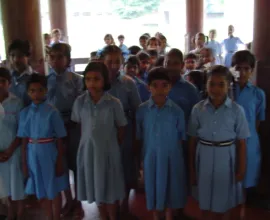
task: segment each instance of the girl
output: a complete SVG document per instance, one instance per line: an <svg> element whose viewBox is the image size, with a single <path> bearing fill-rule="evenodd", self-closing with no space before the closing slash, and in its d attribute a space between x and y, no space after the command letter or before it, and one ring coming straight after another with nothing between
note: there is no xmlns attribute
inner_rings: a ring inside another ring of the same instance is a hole
<svg viewBox="0 0 270 220"><path fill-rule="evenodd" d="M195 37L195 49L191 51L189 52L191 53L195 53L193 54L199 55L200 51L204 46L205 45L206 37L203 33L197 33Z"/></svg>
<svg viewBox="0 0 270 220"><path fill-rule="evenodd" d="M68 189L69 185L67 178L64 174L63 159L63 139L66 135L66 132L63 121L57 110L46 102L45 100L47 89L47 80L45 76L34 74L29 79L27 86L27 90L32 102L32 104L22 110L20 114L18 137L23 138L23 144L22 148L23 152L23 169L24 173L27 178L25 193L29 195L35 195L39 200L43 200L44 209L46 209L48 218L50 220L60 220L61 200L61 191Z"/></svg>
<svg viewBox="0 0 270 220"><path fill-rule="evenodd" d="M15 40L9 45L8 50L9 59L11 66L11 73L12 77L10 86L9 91L15 95L22 100L25 106L30 105L31 101L27 93L26 84L29 78L34 71L33 70L29 64L30 50L30 45L28 41L16 40Z"/></svg>
<svg viewBox="0 0 270 220"><path fill-rule="evenodd" d="M51 48L49 55L49 64L51 68L48 77L48 90L47 101L51 104L55 106L61 114L64 121L68 136L66 141L67 149L68 168L74 172L74 181L76 187L76 156L79 143L80 131L80 127L71 125L71 117L72 107L76 98L82 93L83 89L83 84L82 77L75 73L69 71L69 67L71 62L71 49L69 45L64 43L55 43ZM83 213L81 206L81 203L76 200L76 195L74 200L72 200L72 197L70 189L65 192L67 199L67 204L63 211L64 215L68 214L76 205L77 207L78 215L82 217Z"/></svg>
<svg viewBox="0 0 270 220"><path fill-rule="evenodd" d="M205 72L200 71L196 70L192 70L194 71L191 71L187 74L185 79L191 83L196 87L199 92L200 96L201 99L205 98L205 87L206 79L205 81L206 76Z"/></svg>
<svg viewBox="0 0 270 220"><path fill-rule="evenodd" d="M147 42L147 50L155 50L159 51L161 43L159 39L155 37L152 37L148 39Z"/></svg>
<svg viewBox="0 0 270 220"><path fill-rule="evenodd" d="M120 100L123 106L124 110L128 123L124 140L121 148L122 150L122 160L124 169L124 173L126 190L126 196L123 202L122 207L123 214L128 214L129 212L128 201L130 190L137 187L138 176L138 172L135 161L135 156L137 156L133 154L133 147L135 140L135 114L136 110L140 104L141 100L135 83L131 78L125 75L120 74L120 69L123 62L123 58L121 50L119 47L110 45L104 48L103 54L104 56L104 63L107 67L109 71L109 77L111 84L111 88L108 92Z"/></svg>
<svg viewBox="0 0 270 220"><path fill-rule="evenodd" d="M88 64L84 72L84 80L87 91L84 94L77 98L74 104L72 114L72 121L81 124L81 129L82 133L77 158L77 166L78 186L77 191L79 200L83 201L86 200L90 203L96 202L99 208L101 220L106 220L108 211L110 220L116 220L117 202L125 198L125 191L123 171L121 160L120 146L123 140L124 127L127 123L123 109L119 100L108 94L110 88L109 75L108 70L104 64L99 62L93 62Z"/></svg>
<svg viewBox="0 0 270 220"><path fill-rule="evenodd" d="M209 40L210 38L209 42L206 43L206 47L211 48L213 52L213 54L215 58L215 64L219 65L222 64L222 59L221 55L222 53L221 48L221 44L219 43L215 40L216 36L216 31L217 30L213 29L209 31Z"/></svg>
<svg viewBox="0 0 270 220"><path fill-rule="evenodd" d="M23 201L25 196L24 191L24 182L23 173L21 167L21 151L18 147L21 141L16 136L18 121L18 116L20 111L23 107L23 104L20 99L15 96L8 91L11 80L11 76L9 71L4 68L0 68L0 141L0 180L1 184L0 193L0 199L8 197L9 204L8 205L8 220L13 220L17 213L17 219L23 219ZM17 204L17 210L15 209Z"/></svg>
<svg viewBox="0 0 270 220"><path fill-rule="evenodd" d="M266 105L265 94L263 90L253 85L250 81L255 65L256 61L254 55L247 51L239 51L234 54L232 61L232 65L239 74L236 79L235 90L234 96L237 103L241 105L244 108L247 120L248 120L251 136L247 140L247 167L245 179L244 186L247 190L247 202L251 202L254 197L255 192L255 188L258 182L260 171L260 166L261 158L259 137L257 132L261 121L265 121L265 111Z"/></svg>
<svg viewBox="0 0 270 220"><path fill-rule="evenodd" d="M215 58L213 52L211 48L207 48L205 47L201 49L199 53L199 61L197 66L196 69L198 69L202 71L206 71L212 66L213 66L215 62Z"/></svg>
<svg viewBox="0 0 270 220"><path fill-rule="evenodd" d="M158 38L160 42L159 55L163 55L163 56L168 52L169 48L167 43L167 39L163 34L159 33Z"/></svg>
<svg viewBox="0 0 270 220"><path fill-rule="evenodd" d="M104 38L105 46L105 47L111 45L115 45L115 42L113 36L110 34L106 34ZM103 47L103 49L99 49L97 52L97 56L100 56L102 53L104 49Z"/></svg>
<svg viewBox="0 0 270 220"><path fill-rule="evenodd" d="M197 184L199 206L202 211L202 219L219 219L223 216L225 212L230 211L237 206L243 203L243 195L242 182L245 176L246 162L246 145L245 140L249 135L248 125L242 108L228 97L228 92L231 79L231 75L228 69L222 66L213 66L208 74L207 85L208 98L195 105L192 111L189 126L188 133L190 136L190 180L192 184Z"/></svg>

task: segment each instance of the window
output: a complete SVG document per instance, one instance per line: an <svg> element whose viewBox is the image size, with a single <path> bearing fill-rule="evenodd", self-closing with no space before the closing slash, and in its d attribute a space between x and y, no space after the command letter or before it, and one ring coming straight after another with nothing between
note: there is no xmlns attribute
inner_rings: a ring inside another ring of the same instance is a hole
<svg viewBox="0 0 270 220"><path fill-rule="evenodd" d="M42 31L43 34L46 33L50 34L51 32L50 22L49 11L49 7L48 0L40 0L41 19Z"/></svg>

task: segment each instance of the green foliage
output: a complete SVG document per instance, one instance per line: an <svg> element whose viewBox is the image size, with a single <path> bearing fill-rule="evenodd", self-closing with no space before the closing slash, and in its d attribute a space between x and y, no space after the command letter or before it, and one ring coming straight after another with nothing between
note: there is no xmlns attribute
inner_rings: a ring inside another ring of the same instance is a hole
<svg viewBox="0 0 270 220"><path fill-rule="evenodd" d="M112 0L112 3L113 11L118 14L121 18L126 19L130 19L137 18L150 13L154 12L158 10L160 4L160 0Z"/></svg>

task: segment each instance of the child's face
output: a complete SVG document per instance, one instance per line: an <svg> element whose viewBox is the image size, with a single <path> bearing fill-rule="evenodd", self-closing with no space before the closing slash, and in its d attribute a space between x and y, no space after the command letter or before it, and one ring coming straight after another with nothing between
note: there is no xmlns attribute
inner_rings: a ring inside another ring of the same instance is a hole
<svg viewBox="0 0 270 220"><path fill-rule="evenodd" d="M165 80L154 80L154 82L153 80L149 86L149 89L154 100L161 101L165 99L168 95L170 91L171 87L171 83Z"/></svg>
<svg viewBox="0 0 270 220"><path fill-rule="evenodd" d="M197 37L196 35L195 42L196 46L199 47L203 47L205 43L205 39L204 36L200 35L198 35Z"/></svg>
<svg viewBox="0 0 270 220"><path fill-rule="evenodd" d="M209 34L209 38L212 40L214 40L216 36L215 32L211 31Z"/></svg>
<svg viewBox="0 0 270 220"><path fill-rule="evenodd" d="M105 44L107 45L111 45L112 43L112 39L110 37L106 37L104 40Z"/></svg>
<svg viewBox="0 0 270 220"><path fill-rule="evenodd" d="M45 99L45 97L47 92L47 88L45 88L39 83L31 83L28 89L28 94L31 99L32 100L34 104L38 104L43 102Z"/></svg>
<svg viewBox="0 0 270 220"><path fill-rule="evenodd" d="M46 37L45 40L45 45L50 45L51 41L50 37Z"/></svg>
<svg viewBox="0 0 270 220"><path fill-rule="evenodd" d="M249 64L247 63L239 63L241 64L236 64L235 66L235 70L239 72L239 77L238 79L239 83L244 84L246 84L249 80L252 75L253 70Z"/></svg>
<svg viewBox="0 0 270 220"><path fill-rule="evenodd" d="M61 34L58 32L57 32L53 34L52 37L53 41L55 42L59 42L61 38Z"/></svg>
<svg viewBox="0 0 270 220"><path fill-rule="evenodd" d="M148 45L147 48L147 49L151 49L149 50L153 49L157 49L158 51L159 47L159 44L157 40L151 40Z"/></svg>
<svg viewBox="0 0 270 220"><path fill-rule="evenodd" d="M104 63L107 67L109 71L109 77L112 82L119 74L119 71L121 67L122 63L122 56L121 54L116 52L116 53L107 54L104 58Z"/></svg>
<svg viewBox="0 0 270 220"><path fill-rule="evenodd" d="M203 63L203 64L210 63L214 61L214 57L213 57L211 52L210 51L206 49L202 49L200 52L200 58Z"/></svg>
<svg viewBox="0 0 270 220"><path fill-rule="evenodd" d="M188 70L195 70L196 66L196 59L187 59L184 61L185 65L185 69Z"/></svg>
<svg viewBox="0 0 270 220"><path fill-rule="evenodd" d="M124 68L125 73L130 76L133 77L138 75L139 71L139 66L137 65L133 65L129 63L127 63Z"/></svg>
<svg viewBox="0 0 270 220"><path fill-rule="evenodd" d="M161 41L160 39L160 47L161 49L165 49L167 44L167 43L166 39L162 39Z"/></svg>
<svg viewBox="0 0 270 220"><path fill-rule="evenodd" d="M169 70L173 70L169 72L174 72L178 74L179 75L182 71L184 65L182 61L183 60L180 60L177 56L173 55L167 55L165 58L164 65L165 67L171 69Z"/></svg>
<svg viewBox="0 0 270 220"><path fill-rule="evenodd" d="M226 97L228 93L228 89L229 87L228 82L224 76L220 76L216 75L217 76L210 76L207 81L207 90L208 94L212 100L221 101Z"/></svg>
<svg viewBox="0 0 270 220"><path fill-rule="evenodd" d="M4 94L8 93L10 83L9 82L6 78L2 77L0 77L0 94Z"/></svg>
<svg viewBox="0 0 270 220"><path fill-rule="evenodd" d="M228 33L229 35L233 35L234 31L234 27L233 26L229 26L228 29Z"/></svg>
<svg viewBox="0 0 270 220"><path fill-rule="evenodd" d="M104 88L104 79L101 73L99 72L93 71L91 71L86 73L85 78L84 77L86 87L88 90L93 96L100 93L101 92L103 92Z"/></svg>
<svg viewBox="0 0 270 220"><path fill-rule="evenodd" d="M63 72L66 69L68 65L68 59L62 52L58 51L51 51L49 55L49 63L52 68L59 73Z"/></svg>
<svg viewBox="0 0 270 220"><path fill-rule="evenodd" d="M140 42L140 46L144 49L146 49L147 45L146 47L146 39L140 39L139 42Z"/></svg>
<svg viewBox="0 0 270 220"><path fill-rule="evenodd" d="M28 64L28 57L20 51L18 50L14 50L10 52L9 57L12 68L15 68L13 69L19 72L22 72L27 68Z"/></svg>
<svg viewBox="0 0 270 220"><path fill-rule="evenodd" d="M120 38L118 39L120 44L121 46L124 42L124 38Z"/></svg>
<svg viewBox="0 0 270 220"><path fill-rule="evenodd" d="M155 64L157 60L157 56L151 56L150 59L150 65L154 65Z"/></svg>
<svg viewBox="0 0 270 220"><path fill-rule="evenodd" d="M140 71L145 72L149 69L150 65L150 59L145 59L147 60L140 60Z"/></svg>

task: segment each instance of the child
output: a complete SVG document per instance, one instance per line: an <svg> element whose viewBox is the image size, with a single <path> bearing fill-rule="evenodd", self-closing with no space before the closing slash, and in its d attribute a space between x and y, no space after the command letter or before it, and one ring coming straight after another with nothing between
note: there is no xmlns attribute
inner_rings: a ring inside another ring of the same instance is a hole
<svg viewBox="0 0 270 220"><path fill-rule="evenodd" d="M240 39L239 37L234 37L233 35L234 31L234 27L233 25L229 25L228 30L228 38L224 40L223 41L221 44L222 48L223 46L225 51L224 65L229 68L231 67L232 57L234 53L238 50L239 45L244 44Z"/></svg>
<svg viewBox="0 0 270 220"><path fill-rule="evenodd" d="M153 210L153 220L160 220L159 213L166 210L166 220L173 220L173 210L184 208L187 200L186 172L182 148L182 142L185 138L185 122L184 113L180 107L176 105L173 101L167 98L171 87L171 82L168 74L168 70L162 67L158 67L151 70L148 76L148 83L151 93L151 98L146 102L140 105L136 115L137 139L142 142L144 154L143 158L147 207L149 210Z"/></svg>
<svg viewBox="0 0 270 220"><path fill-rule="evenodd" d="M165 58L165 56L159 56L154 65L152 66L155 67L163 67Z"/></svg>
<svg viewBox="0 0 270 220"><path fill-rule="evenodd" d="M147 40L147 44L146 47L147 45L147 50L155 50L159 51L159 50L161 43L159 39L155 37L152 37Z"/></svg>
<svg viewBox="0 0 270 220"><path fill-rule="evenodd" d="M193 53L187 53L189 54L185 55L184 60L184 64L185 64L184 68L185 70L184 74L184 78L190 73L188 72L195 70L197 65L197 59L198 57Z"/></svg>
<svg viewBox="0 0 270 220"><path fill-rule="evenodd" d="M97 59L97 51L94 51L90 53L90 62L98 60Z"/></svg>
<svg viewBox="0 0 270 220"><path fill-rule="evenodd" d="M50 46L51 42L51 36L47 33L46 33L42 36L44 36L44 45L46 46Z"/></svg>
<svg viewBox="0 0 270 220"><path fill-rule="evenodd" d="M185 114L185 118L186 122L187 122L192 109L195 104L199 102L199 94L195 86L190 83L186 81L181 77L181 73L183 69L184 65L183 60L183 55L181 51L177 49L171 49L170 51L165 57L164 66L170 69L169 74L170 80L171 78L172 87L169 94L169 98L171 99L177 104L181 107Z"/></svg>
<svg viewBox="0 0 270 220"><path fill-rule="evenodd" d="M138 76L140 78L145 82L147 82L147 78L148 72L150 65L150 56L147 52L143 51L140 52L136 55L139 60L140 64L140 70Z"/></svg>
<svg viewBox="0 0 270 220"><path fill-rule="evenodd" d="M110 34L106 34L104 38L105 46L105 47L111 45L115 45L115 42L113 36ZM102 53L104 49L103 47L101 50L100 48L97 52L97 56L100 56Z"/></svg>
<svg viewBox="0 0 270 220"><path fill-rule="evenodd" d="M204 99L205 97L205 86L206 82L205 77L206 79L206 73L201 71L195 70L191 70L187 76L186 74L186 80L191 83L196 87L199 92L200 96L200 99Z"/></svg>
<svg viewBox="0 0 270 220"><path fill-rule="evenodd" d="M203 220L211 219L216 220L222 218L225 212L230 211L237 206L243 203L243 195L242 182L245 176L246 160L246 146L245 139L249 137L249 131L247 122L242 107L232 101L228 96L228 92L231 80L231 75L228 69L223 66L213 66L208 73L207 86L207 90L209 97L205 100L195 105L192 112L189 124L188 134L191 136L190 141L190 180L192 184L197 184L198 190L198 196L199 206L203 213Z"/></svg>
<svg viewBox="0 0 270 220"><path fill-rule="evenodd" d="M197 69L204 71L206 71L212 66L215 64L215 58L213 52L211 48L207 48L205 47L201 49L199 53L199 62L197 66Z"/></svg>
<svg viewBox="0 0 270 220"><path fill-rule="evenodd" d="M0 193L0 199L4 198L9 197L8 212L8 219L14 219L17 213L17 219L23 220L23 201L25 197L24 190L24 180L23 173L21 167L21 151L18 147L21 141L16 136L18 121L19 112L23 108L23 104L20 99L15 96L9 92L9 88L11 81L11 76L9 71L4 68L0 68L0 141L0 180L1 184ZM15 209L17 204L17 210Z"/></svg>
<svg viewBox="0 0 270 220"><path fill-rule="evenodd" d="M68 168L74 172L75 185L76 187L76 155L79 143L80 132L80 128L72 125L70 120L71 118L72 107L77 97L82 93L83 89L83 80L81 76L75 73L69 71L69 66L71 62L71 49L69 45L64 43L57 43L59 44L54 44L51 48L49 56L49 63L51 67L50 72L48 76L48 102L57 108L61 115L64 121L67 132L67 140L66 144L67 150ZM76 195L74 201L72 201L71 191L67 191L66 194L67 200L67 204L63 211L64 216L76 205L81 209L80 203L76 201ZM83 215L82 213L77 215Z"/></svg>
<svg viewBox="0 0 270 220"><path fill-rule="evenodd" d="M130 56L131 55L137 55L141 50L141 48L137 46L132 46L128 48Z"/></svg>
<svg viewBox="0 0 270 220"><path fill-rule="evenodd" d="M193 53L197 55L199 54L201 49L203 48L205 44L206 36L202 33L197 33L195 37L195 47L197 47L193 50L189 52L192 53Z"/></svg>
<svg viewBox="0 0 270 220"><path fill-rule="evenodd" d="M123 58L122 53L119 47L110 45L104 48L103 54L104 56L104 63L107 67L109 71L109 76L111 84L111 88L108 92L120 100L123 106L126 116L128 123L124 140L122 146L122 159L124 170L125 183L126 191L126 196L123 202L122 207L123 215L125 212L129 214L128 202L129 194L131 189L136 187L137 182L138 178L138 174L136 168L135 160L135 156L133 153L133 145L135 141L135 114L136 110L141 103L140 97L135 83L131 78L125 75L120 74L120 69L123 62Z"/></svg>
<svg viewBox="0 0 270 220"><path fill-rule="evenodd" d="M124 42L125 38L124 35L119 35L118 37L119 43L119 47L122 51L122 53L125 59L127 59L127 58L130 53L127 46L123 44L125 43Z"/></svg>
<svg viewBox="0 0 270 220"><path fill-rule="evenodd" d="M138 91L140 95L141 101L144 102L148 100L150 96L150 94L146 83L142 80L137 77L139 70L140 63L137 57L135 56L131 56L125 61L124 68L124 72L134 80L136 84Z"/></svg>
<svg viewBox="0 0 270 220"><path fill-rule="evenodd" d="M23 101L24 105L25 106L30 105L31 101L27 93L26 85L29 78L34 71L33 70L29 64L30 50L30 45L28 41L16 40L14 40L9 46L8 50L10 65L11 63L11 73L12 77L9 91L15 95Z"/></svg>
<svg viewBox="0 0 270 220"><path fill-rule="evenodd" d="M63 43L65 42L61 40L62 36L61 30L59 29L53 29L51 33L51 44L50 44L51 46L56 43Z"/></svg>
<svg viewBox="0 0 270 220"><path fill-rule="evenodd" d="M216 31L217 30L213 29L209 31L209 37L210 41L208 43L207 41L206 47L211 48L213 52L213 54L215 58L215 64L220 65L222 64L222 58L221 56L222 52L221 48L221 44L219 43L215 40L216 36Z"/></svg>
<svg viewBox="0 0 270 220"><path fill-rule="evenodd" d="M157 58L158 60L158 51L155 49L148 49L147 52L149 54L150 58L150 64L149 71L152 67L153 69L154 63L155 65Z"/></svg>
<svg viewBox="0 0 270 220"><path fill-rule="evenodd" d="M83 201L87 200L89 203L96 202L99 209L101 220L107 220L107 211L111 220L116 220L117 205L120 200L124 199L125 195L125 189L123 171L121 160L120 146L123 140L124 129L127 123L121 102L106 92L110 89L109 75L107 67L103 63L97 62L93 62L88 64L84 72L84 80L87 91L82 95L77 98L74 104L72 114L72 121L81 124L81 129L82 133L77 158L77 166L78 186L77 191L79 200Z"/></svg>
<svg viewBox="0 0 270 220"><path fill-rule="evenodd" d="M146 35L142 35L141 37L140 35L139 42L142 49L143 50L147 50L147 42L150 37L149 37Z"/></svg>
<svg viewBox="0 0 270 220"><path fill-rule="evenodd" d="M33 74L29 79L27 86L27 90L32 101L32 104L22 110L20 114L18 137L23 138L22 155L23 153L23 169L24 173L27 178L25 193L29 195L35 195L39 200L43 200L44 210L46 208L48 219L53 220L60 220L61 200L61 196L60 192L69 188L68 177L64 173L63 139L66 135L66 132L63 121L57 110L46 102L47 80L45 76L36 74Z"/></svg>
<svg viewBox="0 0 270 220"><path fill-rule="evenodd" d="M247 51L238 51L233 55L232 60L232 65L239 74L236 80L234 97L236 102L244 108L246 116L248 122L251 135L247 140L247 164L246 175L244 181L244 186L247 190L247 199L250 203L255 192L255 188L258 182L260 171L261 154L260 147L259 137L257 132L259 128L260 122L265 120L265 111L266 105L265 94L263 90L255 86L249 81L252 76L256 61L254 56L251 52Z"/></svg>
<svg viewBox="0 0 270 220"><path fill-rule="evenodd" d="M157 38L158 38L160 42L159 55L164 56L168 51L169 50L168 47L167 39L163 34L159 33Z"/></svg>

